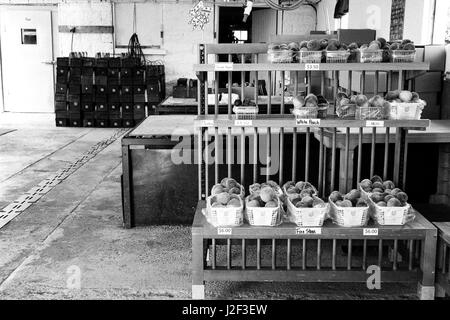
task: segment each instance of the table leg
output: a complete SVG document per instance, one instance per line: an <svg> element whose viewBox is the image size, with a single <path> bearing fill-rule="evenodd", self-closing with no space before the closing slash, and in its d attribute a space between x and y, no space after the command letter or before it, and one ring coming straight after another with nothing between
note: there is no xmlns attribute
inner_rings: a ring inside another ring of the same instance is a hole
<svg viewBox="0 0 450 320"><path fill-rule="evenodd" d="M418 297L422 300L433 300L435 296L435 263L436 257L437 235L437 230L428 230L426 234L424 241L422 256L421 260L422 278L418 285Z"/></svg>
<svg viewBox="0 0 450 320"><path fill-rule="evenodd" d="M204 271L204 243L202 235L194 232L192 234L192 299L201 300L205 299L204 278L203 269Z"/></svg>

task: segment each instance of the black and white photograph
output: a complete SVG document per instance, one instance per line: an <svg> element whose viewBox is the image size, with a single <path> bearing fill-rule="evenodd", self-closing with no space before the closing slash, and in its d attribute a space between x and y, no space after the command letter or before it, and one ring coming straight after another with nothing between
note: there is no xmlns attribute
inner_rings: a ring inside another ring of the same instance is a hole
<svg viewBox="0 0 450 320"><path fill-rule="evenodd" d="M347 301L365 302L426 300L449 301L450 292L450 0L0 0L0 303L59 301L145 301L144 310L159 302L166 319L274 319L283 310L299 311L301 303ZM350 312L353 306L340 307Z"/></svg>

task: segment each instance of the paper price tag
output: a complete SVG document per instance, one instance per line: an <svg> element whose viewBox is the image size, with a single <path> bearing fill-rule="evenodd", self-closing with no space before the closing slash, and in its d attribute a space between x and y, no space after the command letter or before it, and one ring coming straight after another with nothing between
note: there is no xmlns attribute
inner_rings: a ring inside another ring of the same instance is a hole
<svg viewBox="0 0 450 320"><path fill-rule="evenodd" d="M306 126L311 127L320 126L321 122L321 120L319 119L296 119L296 125L299 126Z"/></svg>
<svg viewBox="0 0 450 320"><path fill-rule="evenodd" d="M305 71L319 71L320 69L320 64L305 64Z"/></svg>
<svg viewBox="0 0 450 320"><path fill-rule="evenodd" d="M253 126L253 124L252 120L235 120L235 126L239 126L244 127L249 126Z"/></svg>
<svg viewBox="0 0 450 320"><path fill-rule="evenodd" d="M217 228L217 231L218 235L231 235L232 233L232 228L228 228L221 227Z"/></svg>
<svg viewBox="0 0 450 320"><path fill-rule="evenodd" d="M378 236L378 228L364 228L363 231L363 235L366 236Z"/></svg>
<svg viewBox="0 0 450 320"><path fill-rule="evenodd" d="M296 228L296 235L321 235L322 233L322 228Z"/></svg>
<svg viewBox="0 0 450 320"><path fill-rule="evenodd" d="M384 121L380 121L368 120L370 121L366 121L366 127L383 127L385 126Z"/></svg>
<svg viewBox="0 0 450 320"><path fill-rule="evenodd" d="M201 120L201 127L213 127L214 125L214 120Z"/></svg>
<svg viewBox="0 0 450 320"><path fill-rule="evenodd" d="M233 71L233 63L215 63L214 71Z"/></svg>

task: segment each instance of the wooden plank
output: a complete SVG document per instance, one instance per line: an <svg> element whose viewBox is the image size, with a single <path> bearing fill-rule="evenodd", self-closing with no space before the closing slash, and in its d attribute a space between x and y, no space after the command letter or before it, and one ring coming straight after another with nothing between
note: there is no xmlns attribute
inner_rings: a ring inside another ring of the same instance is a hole
<svg viewBox="0 0 450 320"><path fill-rule="evenodd" d="M334 271L320 270L297 270L293 269L289 270L269 270L265 269L257 270L240 270L236 269L230 270L223 270L218 269L214 270L204 270L204 279L207 281L244 281L259 282L263 281L284 282L289 282L291 281L309 283L318 282L337 282L360 283L366 283L368 274L364 271L356 270L349 271L339 270ZM417 282L420 276L420 272L416 271L381 271L381 277L384 283L390 282L393 283L406 283Z"/></svg>
<svg viewBox="0 0 450 320"><path fill-rule="evenodd" d="M418 63L366 63L368 64L360 63L334 64L319 64L319 70L311 72L332 71L399 71L408 70L412 71L425 70L429 70L429 63ZM281 64L260 63L258 64L246 63L248 64L233 64L233 71L306 71L306 64L295 63ZM196 64L193 66L194 72L215 72L215 64ZM220 52L225 54L230 52Z"/></svg>
<svg viewBox="0 0 450 320"><path fill-rule="evenodd" d="M104 33L106 34L110 34L114 33L114 27L112 26L94 26L96 25L88 26L75 26L63 25L59 25L58 28L59 33L73 33L70 31L74 28L75 28L75 32L73 32L77 34L84 33L95 33L100 34Z"/></svg>
<svg viewBox="0 0 450 320"><path fill-rule="evenodd" d="M252 54L267 53L268 48L268 44L260 44L256 43L254 44L238 44L240 45L232 44L205 44L205 52L207 55L214 54Z"/></svg>

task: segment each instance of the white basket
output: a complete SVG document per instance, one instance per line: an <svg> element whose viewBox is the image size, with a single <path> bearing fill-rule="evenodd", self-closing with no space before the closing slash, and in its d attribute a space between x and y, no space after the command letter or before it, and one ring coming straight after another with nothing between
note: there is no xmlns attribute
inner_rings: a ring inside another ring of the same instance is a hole
<svg viewBox="0 0 450 320"><path fill-rule="evenodd" d="M249 197L245 198L246 207L245 212L246 218L248 222L251 226L270 227L274 227L280 225L282 222L281 215L282 217L281 202L277 197L278 207L276 208L267 208L253 207L249 207L248 204Z"/></svg>
<svg viewBox="0 0 450 320"><path fill-rule="evenodd" d="M300 108L292 109L292 114L294 114L297 119L317 119L318 117L319 107L302 107Z"/></svg>
<svg viewBox="0 0 450 320"><path fill-rule="evenodd" d="M344 119L355 119L356 115L356 111L357 107L356 104L347 104L349 105L340 106L336 107L336 113L339 118Z"/></svg>
<svg viewBox="0 0 450 320"><path fill-rule="evenodd" d="M256 106L236 106L232 108L236 116L236 119L241 120L249 120L256 119L256 117L260 109Z"/></svg>
<svg viewBox="0 0 450 320"><path fill-rule="evenodd" d="M368 49L364 50L359 50L359 59L361 63L381 63L383 60L383 50L373 50Z"/></svg>
<svg viewBox="0 0 450 320"><path fill-rule="evenodd" d="M243 215L244 209L243 200L237 196L230 196L233 198L239 199L241 206L238 208L213 208L211 205L211 200L216 196L211 196L207 198L207 207L204 213L206 218L209 223L215 227L234 227L241 226L243 223L244 213Z"/></svg>
<svg viewBox="0 0 450 320"><path fill-rule="evenodd" d="M393 50L391 53L391 61L395 63L411 63L415 61L416 50Z"/></svg>
<svg viewBox="0 0 450 320"><path fill-rule="evenodd" d="M268 50L268 61L272 63L292 63L293 59L293 51L291 50Z"/></svg>
<svg viewBox="0 0 450 320"><path fill-rule="evenodd" d="M355 119L362 120L383 120L387 117L385 117L384 108L382 107L357 107L356 110Z"/></svg>
<svg viewBox="0 0 450 320"><path fill-rule="evenodd" d="M299 197L301 195L299 194L288 194L285 185L283 185L282 191L283 193L286 197L286 199L290 199L293 200ZM318 194L318 190L313 186L312 186L314 193L313 191L313 196L317 196Z"/></svg>
<svg viewBox="0 0 450 320"><path fill-rule="evenodd" d="M328 213L329 209L329 205L327 204L322 208L298 208L293 205L292 201L288 197L287 201L287 208L289 221L296 224L297 226L304 227L321 227L327 218Z"/></svg>
<svg viewBox="0 0 450 320"><path fill-rule="evenodd" d="M300 51L298 52L299 56L299 62L303 64L308 63L321 63L322 59L323 51Z"/></svg>
<svg viewBox="0 0 450 320"><path fill-rule="evenodd" d="M357 207L347 208L339 207L329 199L330 211L330 216L334 223L342 227L361 227L366 226L370 218L369 213L369 206L365 207Z"/></svg>
<svg viewBox="0 0 450 320"><path fill-rule="evenodd" d="M421 100L420 102L414 103L402 103L392 102L391 105L389 117L392 120L417 120L421 118L422 112L426 105L425 101Z"/></svg>
<svg viewBox="0 0 450 320"><path fill-rule="evenodd" d="M346 51L327 51L326 54L326 62L329 63L347 63L350 55L350 52Z"/></svg>

